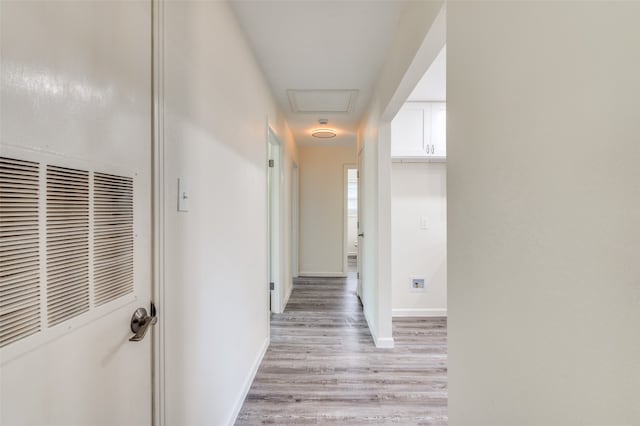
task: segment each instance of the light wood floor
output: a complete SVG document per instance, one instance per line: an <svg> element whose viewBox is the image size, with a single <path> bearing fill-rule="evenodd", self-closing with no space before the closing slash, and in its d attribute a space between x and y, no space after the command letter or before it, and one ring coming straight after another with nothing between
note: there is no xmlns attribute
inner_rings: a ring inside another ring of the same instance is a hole
<svg viewBox="0 0 640 426"><path fill-rule="evenodd" d="M271 328L271 342L235 425L253 425L266 424L281 425L304 424L361 425L447 425L447 363L446 318L413 318L393 319L394 349L376 349L369 333L356 292L356 283L352 273L349 279L323 278L302 278L296 280L291 298L283 314L272 315Z"/></svg>

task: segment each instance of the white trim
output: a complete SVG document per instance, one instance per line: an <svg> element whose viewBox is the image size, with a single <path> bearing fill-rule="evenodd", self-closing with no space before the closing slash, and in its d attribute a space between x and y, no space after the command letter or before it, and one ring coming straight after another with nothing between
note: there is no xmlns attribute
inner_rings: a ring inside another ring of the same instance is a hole
<svg viewBox="0 0 640 426"><path fill-rule="evenodd" d="M265 355L270 343L270 339L268 336L264 341L262 346L246 378L239 396L235 403L230 417L227 423L229 426L233 426L235 423L256 375L260 365Z"/></svg>
<svg viewBox="0 0 640 426"><path fill-rule="evenodd" d="M447 163L447 157L437 156L396 156L391 158L391 162L394 163Z"/></svg>
<svg viewBox="0 0 640 426"><path fill-rule="evenodd" d="M386 349L390 349L394 348L395 345L394 340L391 336L386 338L377 338L375 342L377 348Z"/></svg>
<svg viewBox="0 0 640 426"><path fill-rule="evenodd" d="M290 288L289 286L289 290L285 296L285 298L282 304L282 312L284 312L288 303L289 300L292 293L293 287L293 283L292 281Z"/></svg>
<svg viewBox="0 0 640 426"><path fill-rule="evenodd" d="M363 189L363 180L359 173L363 170L363 165L364 145L362 145L357 155L358 179L358 184L357 223L357 257L357 288L356 293L362 303L363 295L363 266L364 254L363 245L364 243L359 234L364 231L362 211L363 211L364 204L363 200L365 195Z"/></svg>
<svg viewBox="0 0 640 426"><path fill-rule="evenodd" d="M274 281L274 289L269 292L272 313L282 313L282 295L284 263L284 181L283 152L284 146L267 117L267 158L266 169L267 177L268 243L268 267L267 282ZM268 167L268 160L274 160L274 167ZM270 235L273 230L274 235Z"/></svg>
<svg viewBox="0 0 640 426"><path fill-rule="evenodd" d="M157 309L160 319L152 331L152 426L166 426L166 407L165 370L166 366L165 337L165 322L163 316L165 309L165 235L164 196L165 192L164 123L164 0L152 0L152 103L153 107L152 124L152 222L153 229L152 238L152 292L151 297Z"/></svg>
<svg viewBox="0 0 640 426"><path fill-rule="evenodd" d="M318 277L339 278L344 278L348 275L342 272L304 272L300 271L298 275L300 277Z"/></svg>
<svg viewBox="0 0 640 426"><path fill-rule="evenodd" d="M299 276L299 167L297 162L293 160L292 165L292 177L291 175L292 183L291 188L292 192L291 197L291 254L291 275L293 279Z"/></svg>
<svg viewBox="0 0 640 426"><path fill-rule="evenodd" d="M423 308L413 309L392 309L392 317L447 317L447 308Z"/></svg>
<svg viewBox="0 0 640 426"><path fill-rule="evenodd" d="M377 332L375 330L371 325L369 319L367 315L367 311L363 309L363 313L368 327L376 348L387 349L394 348L394 341L393 337L388 337L382 338L377 336Z"/></svg>

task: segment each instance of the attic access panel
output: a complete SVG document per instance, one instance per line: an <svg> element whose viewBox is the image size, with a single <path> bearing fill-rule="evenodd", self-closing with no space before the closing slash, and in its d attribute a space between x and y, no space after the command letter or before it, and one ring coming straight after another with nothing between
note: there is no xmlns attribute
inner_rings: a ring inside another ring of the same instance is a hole
<svg viewBox="0 0 640 426"><path fill-rule="evenodd" d="M358 90L288 90L287 93L292 111L295 113L348 113L353 111L358 92Z"/></svg>

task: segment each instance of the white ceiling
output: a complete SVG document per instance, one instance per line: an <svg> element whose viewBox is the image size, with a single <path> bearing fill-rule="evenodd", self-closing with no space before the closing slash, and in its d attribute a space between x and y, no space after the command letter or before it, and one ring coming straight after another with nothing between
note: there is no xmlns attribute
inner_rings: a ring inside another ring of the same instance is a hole
<svg viewBox="0 0 640 426"><path fill-rule="evenodd" d="M255 1L234 0L230 3L255 52L258 61L299 145L355 145L358 124L372 94L373 88L388 51L406 0L386 0L316 1L312 0L278 1L267 0ZM339 95L346 93L353 94L349 112L293 112L290 91L305 91L295 93L299 109L305 111L313 110L324 111L345 109ZM310 136L310 131L316 127L329 127L338 130L338 136L328 141L321 141ZM318 126L319 118L329 118L328 126Z"/></svg>
<svg viewBox="0 0 640 426"><path fill-rule="evenodd" d="M446 47L445 45L434 61L419 82L407 100L412 101L446 101Z"/></svg>

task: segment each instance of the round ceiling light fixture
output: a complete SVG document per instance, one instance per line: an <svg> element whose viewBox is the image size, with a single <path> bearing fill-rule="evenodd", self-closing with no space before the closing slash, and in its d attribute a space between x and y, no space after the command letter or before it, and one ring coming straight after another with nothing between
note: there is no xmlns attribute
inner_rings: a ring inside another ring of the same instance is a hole
<svg viewBox="0 0 640 426"><path fill-rule="evenodd" d="M327 128L317 128L319 129L314 129L311 134L314 137L323 139L327 139L336 137L337 134L335 130Z"/></svg>
<svg viewBox="0 0 640 426"><path fill-rule="evenodd" d="M324 139L328 139L333 138L337 136L337 132L333 129L327 128L319 128L312 130L311 135L316 138ZM328 124L328 119L323 118L318 120L320 125L324 126Z"/></svg>

